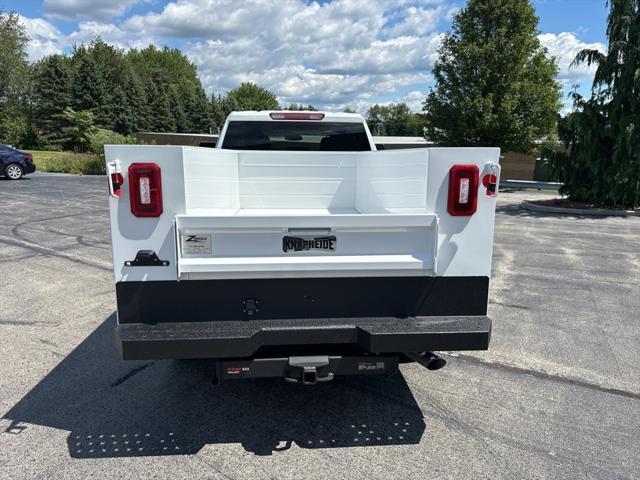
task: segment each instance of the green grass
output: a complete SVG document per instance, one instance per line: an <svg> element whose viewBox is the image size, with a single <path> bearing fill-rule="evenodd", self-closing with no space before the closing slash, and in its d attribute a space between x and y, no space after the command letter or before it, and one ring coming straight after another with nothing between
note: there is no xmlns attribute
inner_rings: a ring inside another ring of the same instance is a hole
<svg viewBox="0 0 640 480"><path fill-rule="evenodd" d="M33 157L37 171L45 172L64 173L88 175L98 175L105 174L105 164L102 158L93 154L80 154L71 152L57 151L49 151L27 150Z"/></svg>

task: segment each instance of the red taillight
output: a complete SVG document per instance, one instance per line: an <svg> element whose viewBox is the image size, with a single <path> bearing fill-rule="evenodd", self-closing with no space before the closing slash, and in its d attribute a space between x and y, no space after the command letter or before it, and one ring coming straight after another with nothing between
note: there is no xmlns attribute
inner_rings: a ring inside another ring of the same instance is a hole
<svg viewBox="0 0 640 480"><path fill-rule="evenodd" d="M325 115L324 113L302 112L275 112L270 114L270 118L273 120L323 120Z"/></svg>
<svg viewBox="0 0 640 480"><path fill-rule="evenodd" d="M475 165L454 165L450 170L449 174L448 209L449 214L453 216L469 216L475 214L477 207L477 201L479 174L479 168Z"/></svg>
<svg viewBox="0 0 640 480"><path fill-rule="evenodd" d="M30 162L33 162L33 155L31 153L27 153L26 155L26 159Z"/></svg>
<svg viewBox="0 0 640 480"><path fill-rule="evenodd" d="M163 210L162 199L161 176L161 170L156 164L150 163L132 163L128 169L131 211L134 216L141 217L157 217L161 215Z"/></svg>

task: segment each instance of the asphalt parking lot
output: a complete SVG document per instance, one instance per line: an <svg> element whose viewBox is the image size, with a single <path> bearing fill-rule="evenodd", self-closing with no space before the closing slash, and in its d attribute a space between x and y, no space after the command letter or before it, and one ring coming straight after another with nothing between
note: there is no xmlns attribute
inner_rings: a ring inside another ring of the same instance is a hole
<svg viewBox="0 0 640 480"><path fill-rule="evenodd" d="M449 478L640 478L640 218L592 218L535 214L518 208L521 199L546 196L537 192L500 193L495 239L494 272L490 297L490 316L495 320L491 350L447 357L448 367L433 373L415 365L402 366L402 375L389 378L347 378L309 388L272 380L229 382L218 387L211 385L208 362L121 362L113 343L115 297L112 280L106 185L103 178L42 174L16 182L0 181L0 479L107 478L315 479L326 478L400 479Z"/></svg>

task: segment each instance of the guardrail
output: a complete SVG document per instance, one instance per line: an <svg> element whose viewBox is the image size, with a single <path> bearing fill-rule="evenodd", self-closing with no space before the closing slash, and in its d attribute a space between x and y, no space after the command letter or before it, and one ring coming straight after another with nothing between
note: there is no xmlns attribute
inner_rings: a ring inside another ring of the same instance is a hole
<svg viewBox="0 0 640 480"><path fill-rule="evenodd" d="M500 180L499 189L527 189L548 190L552 190L557 191L562 185L561 183L557 182L523 181L525 180Z"/></svg>

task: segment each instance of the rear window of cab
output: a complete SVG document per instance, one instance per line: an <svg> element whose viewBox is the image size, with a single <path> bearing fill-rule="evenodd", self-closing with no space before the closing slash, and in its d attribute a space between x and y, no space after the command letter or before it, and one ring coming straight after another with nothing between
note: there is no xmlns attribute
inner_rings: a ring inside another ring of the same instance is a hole
<svg viewBox="0 0 640 480"><path fill-rule="evenodd" d="M371 151L371 146L364 125L356 122L324 122L302 121L229 121L222 146L223 149L246 150L279 150L302 151Z"/></svg>

